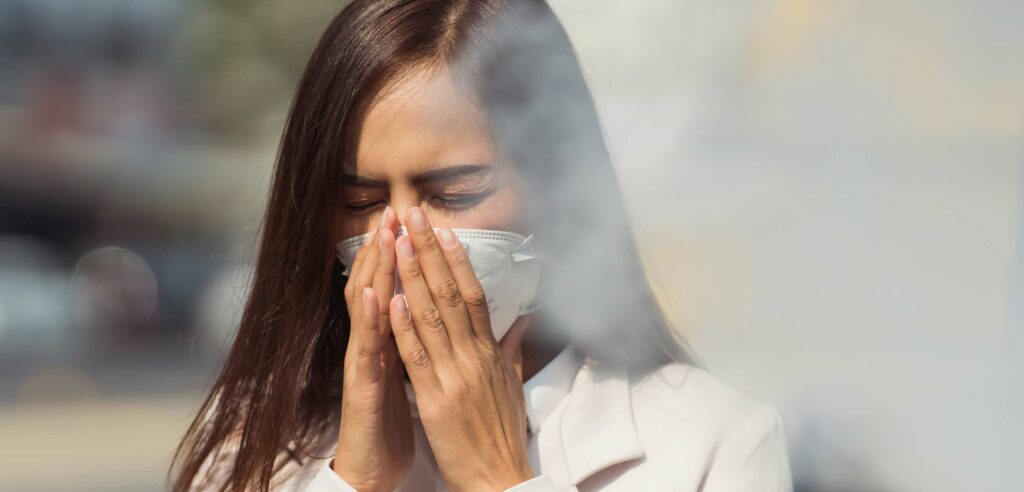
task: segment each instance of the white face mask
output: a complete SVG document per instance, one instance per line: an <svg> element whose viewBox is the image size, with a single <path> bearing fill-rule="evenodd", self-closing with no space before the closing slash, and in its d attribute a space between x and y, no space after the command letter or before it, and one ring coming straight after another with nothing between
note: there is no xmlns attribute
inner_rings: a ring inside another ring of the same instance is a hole
<svg viewBox="0 0 1024 492"><path fill-rule="evenodd" d="M540 276L539 258L532 243L533 236L525 237L512 232L477 229L451 229L464 247L485 294L490 315L491 326L496 340L500 340L519 316L535 311L540 305L534 302ZM364 234L343 240L336 245L337 255L345 268L343 274L347 276L358 249L370 234ZM396 293L402 292L401 283L396 273ZM405 226L399 226L397 235L406 234ZM389 295L383 302L390 301Z"/></svg>

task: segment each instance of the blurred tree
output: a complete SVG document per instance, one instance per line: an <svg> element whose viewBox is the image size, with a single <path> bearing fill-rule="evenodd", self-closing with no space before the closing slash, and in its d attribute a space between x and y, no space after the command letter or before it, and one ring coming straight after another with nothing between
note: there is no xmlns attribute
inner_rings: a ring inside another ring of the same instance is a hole
<svg viewBox="0 0 1024 492"><path fill-rule="evenodd" d="M233 0L192 1L174 39L174 52L181 66L192 73L195 115L203 127L216 136L243 140L274 135L279 132L292 92L318 36L333 16L346 4L347 0L311 0L302 2L301 7L295 4L268 0L245 1Z"/></svg>

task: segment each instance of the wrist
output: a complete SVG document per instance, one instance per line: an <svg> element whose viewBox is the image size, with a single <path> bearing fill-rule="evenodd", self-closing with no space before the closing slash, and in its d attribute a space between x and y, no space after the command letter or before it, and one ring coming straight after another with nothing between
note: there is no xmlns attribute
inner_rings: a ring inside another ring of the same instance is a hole
<svg viewBox="0 0 1024 492"><path fill-rule="evenodd" d="M332 458L329 463L330 469L344 481L348 485L359 492L375 492L389 490L382 486L377 481L360 479L358 475L344 469L337 463L336 458Z"/></svg>
<svg viewBox="0 0 1024 492"><path fill-rule="evenodd" d="M521 483L527 481L536 477L536 475L530 466L527 464L517 472L513 477L517 480L516 484Z"/></svg>
<svg viewBox="0 0 1024 492"><path fill-rule="evenodd" d="M508 481L500 490L504 490L506 489L530 480L537 476L532 469L528 462L524 461L521 465L515 468Z"/></svg>

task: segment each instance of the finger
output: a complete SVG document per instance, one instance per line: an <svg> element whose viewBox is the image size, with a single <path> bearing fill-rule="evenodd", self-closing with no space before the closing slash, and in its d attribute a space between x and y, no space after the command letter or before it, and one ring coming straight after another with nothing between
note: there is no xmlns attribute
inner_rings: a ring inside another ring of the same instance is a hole
<svg viewBox="0 0 1024 492"><path fill-rule="evenodd" d="M396 340L394 336L386 335L384 337L383 357L382 355L384 367L387 372L387 377L391 378L396 384L402 384L403 364L400 363L400 356L398 352Z"/></svg>
<svg viewBox="0 0 1024 492"><path fill-rule="evenodd" d="M383 228L390 229L394 232L399 224L397 214L392 207L388 205L383 213L381 219L379 223L379 228Z"/></svg>
<svg viewBox="0 0 1024 492"><path fill-rule="evenodd" d="M397 260L398 268L408 309L420 340L431 358L440 371L445 371L454 366L453 349L447 332L445 323L438 308L434 303L409 236L404 235L396 238Z"/></svg>
<svg viewBox="0 0 1024 492"><path fill-rule="evenodd" d="M522 343L525 333L532 316L526 315L518 317L499 344L503 357L503 359L508 366L517 376L519 381L523 382L523 366Z"/></svg>
<svg viewBox="0 0 1024 492"><path fill-rule="evenodd" d="M349 273L346 279L346 284L344 290L346 301L350 307L350 320L356 320L361 319L361 311L359 299L363 285L359 285L358 281L360 272L362 271L365 263L365 259L370 248L370 244L375 235L375 231L371 231L371 236L361 244L353 260L353 263L349 269Z"/></svg>
<svg viewBox="0 0 1024 492"><path fill-rule="evenodd" d="M378 232L375 228L371 233L371 237L364 243L361 249L365 248L363 263L358 273L353 274L356 281L355 287L357 291L353 293L361 296L362 288L372 286L373 280L377 265L377 261L379 256L379 249L378 240L379 236Z"/></svg>
<svg viewBox="0 0 1024 492"><path fill-rule="evenodd" d="M474 333L479 341L496 344L491 328L489 312L484 291L473 269L467 253L461 243L450 229L442 228L437 235L445 257L459 288L467 313L470 318Z"/></svg>
<svg viewBox="0 0 1024 492"><path fill-rule="evenodd" d="M361 247L356 251L356 255L353 257L352 264L347 267L348 274L342 274L345 278L344 288L343 290L346 303L350 306L354 304L355 294L355 278L354 274L362 265L362 259L365 254L365 247Z"/></svg>
<svg viewBox="0 0 1024 492"><path fill-rule="evenodd" d="M363 254L360 267L358 272L354 272L350 279L353 283L352 302L356 309L352 320L363 320L362 306L362 302L359 300L364 287L371 287L372 276L376 266L376 259L378 255L377 246L375 242L376 238L376 230L373 230L368 240L364 242L360 249Z"/></svg>
<svg viewBox="0 0 1024 492"><path fill-rule="evenodd" d="M358 275L361 270L364 263L363 260L365 257L376 234L376 230L374 230L369 233L371 235L366 238L357 251L356 255L353 260L353 264L349 270L349 280L359 278ZM348 294L351 296L360 295L360 293L354 290Z"/></svg>
<svg viewBox="0 0 1024 492"><path fill-rule="evenodd" d="M361 323L362 317L362 304L360 297L362 294L362 288L367 285L360 283L360 279L359 272L361 272L370 248L369 241L365 241L359 249L355 257L344 287L345 298L349 316L349 339L348 348L357 347L360 334L358 327ZM352 351L347 349L346 352L346 359Z"/></svg>
<svg viewBox="0 0 1024 492"><path fill-rule="evenodd" d="M420 341L418 333L413 324L408 308L405 296L401 294L395 294L389 303L390 317L398 353L405 366L415 390L419 392L433 391L439 388L440 382L435 372L431 357Z"/></svg>
<svg viewBox="0 0 1024 492"><path fill-rule="evenodd" d="M355 373L354 380L365 384L377 382L381 376L381 358L383 346L383 338L380 333L378 327L379 318L376 314L379 310L378 306L379 302L376 294L372 288L364 287L361 295L362 311L364 315L358 328L361 332L356 342L357 346L355 354L356 358L354 366Z"/></svg>
<svg viewBox="0 0 1024 492"><path fill-rule="evenodd" d="M410 235L427 287L444 323L453 347L470 347L469 343L474 341L472 321L468 314L458 283L453 275L438 238L422 210L417 207L412 207L406 213L406 222L410 231Z"/></svg>
<svg viewBox="0 0 1024 492"><path fill-rule="evenodd" d="M394 211L388 206L383 213L376 237L378 243L377 264L372 282L373 289L383 297L390 298L394 292L394 280L396 263L394 247L395 236L393 231ZM386 336L391 329L389 321L389 308L387 304L379 303L379 328L382 334Z"/></svg>

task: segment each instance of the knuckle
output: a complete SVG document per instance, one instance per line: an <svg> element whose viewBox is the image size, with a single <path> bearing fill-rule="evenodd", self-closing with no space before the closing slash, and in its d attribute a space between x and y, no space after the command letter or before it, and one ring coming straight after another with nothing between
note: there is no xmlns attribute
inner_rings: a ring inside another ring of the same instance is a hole
<svg viewBox="0 0 1024 492"><path fill-rule="evenodd" d="M474 387L466 382L462 382L458 387L458 392L464 399L468 399L472 397L474 392Z"/></svg>
<svg viewBox="0 0 1024 492"><path fill-rule="evenodd" d="M368 347L364 345L360 344L357 348L357 355L360 359L369 358L375 355L375 352Z"/></svg>
<svg viewBox="0 0 1024 492"><path fill-rule="evenodd" d="M477 358L475 362L476 367L475 367L478 377L484 380L488 380L491 378L493 371L493 366L491 361L487 357L483 356Z"/></svg>
<svg viewBox="0 0 1024 492"><path fill-rule="evenodd" d="M459 250L453 254L452 253L451 261L454 267L459 268L467 268L472 270L472 265L467 255L463 250Z"/></svg>
<svg viewBox="0 0 1024 492"><path fill-rule="evenodd" d="M416 347L409 352L407 356L408 358L407 363L413 367L423 369L428 367L430 363L429 356L423 347Z"/></svg>
<svg viewBox="0 0 1024 492"><path fill-rule="evenodd" d="M424 327L433 330L440 330L443 326L443 321L437 308L433 306L428 306L421 314L421 322L423 323Z"/></svg>
<svg viewBox="0 0 1024 492"><path fill-rule="evenodd" d="M472 308L480 308L487 309L487 304L486 297L482 289L478 288L473 288L462 294L463 301L466 305Z"/></svg>
<svg viewBox="0 0 1024 492"><path fill-rule="evenodd" d="M394 272L393 269L393 263L386 261L378 261L376 267L374 277L375 283L384 283L384 284L392 282Z"/></svg>
<svg viewBox="0 0 1024 492"><path fill-rule="evenodd" d="M362 283L358 277L350 277L346 284L345 288L350 296L354 296L357 292L361 292Z"/></svg>
<svg viewBox="0 0 1024 492"><path fill-rule="evenodd" d="M437 289L436 295L440 301L444 303L448 307L459 307L463 302L461 293L455 280L449 277L441 282Z"/></svg>
<svg viewBox="0 0 1024 492"><path fill-rule="evenodd" d="M412 323L406 318L398 318L400 319L395 319L392 325L393 330L397 332L404 333L414 332L414 328Z"/></svg>
<svg viewBox="0 0 1024 492"><path fill-rule="evenodd" d="M378 311L382 318L386 318L390 316L390 301L389 297L384 299L379 299L377 305Z"/></svg>
<svg viewBox="0 0 1024 492"><path fill-rule="evenodd" d="M422 271L416 263L412 262L406 270L405 273L405 279L409 281L418 281L423 277Z"/></svg>
<svg viewBox="0 0 1024 492"><path fill-rule="evenodd" d="M446 404L439 402L430 402L422 405L422 407L419 407L420 413L429 418L441 418L450 414L449 409Z"/></svg>
<svg viewBox="0 0 1024 492"><path fill-rule="evenodd" d="M483 364L492 369L499 361L499 352L492 344L484 342L480 344L479 351L479 357Z"/></svg>
<svg viewBox="0 0 1024 492"><path fill-rule="evenodd" d="M436 249L438 246L438 242L435 234L433 230L428 229L421 232L421 238L420 236L421 246L425 249Z"/></svg>

